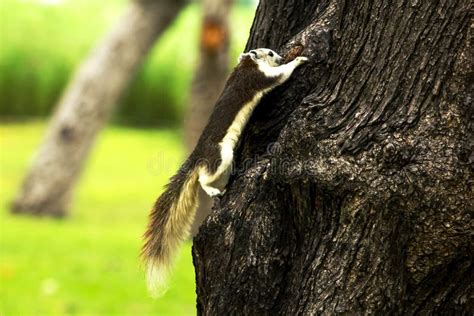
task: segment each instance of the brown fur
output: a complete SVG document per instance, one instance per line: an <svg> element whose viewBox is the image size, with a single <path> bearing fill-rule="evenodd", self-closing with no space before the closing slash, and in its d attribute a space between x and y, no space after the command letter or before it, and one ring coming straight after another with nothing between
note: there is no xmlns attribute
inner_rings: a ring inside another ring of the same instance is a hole
<svg viewBox="0 0 474 316"><path fill-rule="evenodd" d="M145 243L142 250L142 257L147 267L149 286L151 292L159 292L162 288L157 288L154 283L156 278L160 282L164 282L164 276L180 243L187 237L190 225L193 220L198 203L197 196L198 188L197 171L201 166L206 166L209 173L214 173L218 167L220 159L219 143L224 137L242 106L254 98L259 92L272 87L279 78L268 78L260 72L256 63L248 56L244 56L241 61L229 77L222 93L216 104L213 112L193 152L177 174L171 178L165 190L156 202L150 214L149 225L144 235Z"/></svg>

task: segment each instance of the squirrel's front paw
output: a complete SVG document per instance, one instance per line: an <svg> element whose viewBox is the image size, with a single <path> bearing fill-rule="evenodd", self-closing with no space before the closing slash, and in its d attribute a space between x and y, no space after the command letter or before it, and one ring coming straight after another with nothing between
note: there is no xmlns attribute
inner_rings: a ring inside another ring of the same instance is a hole
<svg viewBox="0 0 474 316"><path fill-rule="evenodd" d="M308 58L303 56L298 56L300 57L296 57L295 60L300 64L302 64L308 62L309 60Z"/></svg>

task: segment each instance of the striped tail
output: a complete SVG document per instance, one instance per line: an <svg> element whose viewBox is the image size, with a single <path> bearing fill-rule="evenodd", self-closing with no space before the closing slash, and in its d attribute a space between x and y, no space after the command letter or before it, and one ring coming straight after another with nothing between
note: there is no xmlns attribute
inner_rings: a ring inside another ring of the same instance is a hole
<svg viewBox="0 0 474 316"><path fill-rule="evenodd" d="M190 168L189 165L184 165L176 175L172 177L164 192L157 200L150 214L149 223L147 230L144 236L145 243L142 249L142 257L145 264L147 283L150 294L154 297L160 296L165 293L167 288L166 279L174 258L181 244L188 236L198 205L198 175L197 168Z"/></svg>

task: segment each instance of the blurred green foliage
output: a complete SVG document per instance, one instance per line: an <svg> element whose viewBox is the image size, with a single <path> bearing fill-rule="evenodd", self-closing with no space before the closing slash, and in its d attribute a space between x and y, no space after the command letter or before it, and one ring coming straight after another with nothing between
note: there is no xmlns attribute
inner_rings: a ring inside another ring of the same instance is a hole
<svg viewBox="0 0 474 316"><path fill-rule="evenodd" d="M64 0L55 5L44 4L52 0L1 0L0 8L0 116L17 118L21 117L44 116L50 113L75 69L116 21L127 4L127 0ZM200 20L199 6L191 4L181 13L176 21L162 36L124 97L114 119L117 122L140 125L176 125L181 120L189 86L197 61L197 45ZM232 29L231 52L231 65L244 47L253 17L254 8L250 6L235 6L231 18Z"/></svg>
<svg viewBox="0 0 474 316"><path fill-rule="evenodd" d="M161 299L153 300L147 294L138 256L141 242L141 236L145 228L149 209L167 181L181 163L184 153L179 135L173 130L158 130L109 127L101 135L86 170L79 184L70 217L63 220L38 219L11 215L8 211L8 204L12 199L33 151L37 146L45 127L44 123L0 124L0 315L195 315L194 275L189 242L182 250L170 283L170 289Z"/></svg>
<svg viewBox="0 0 474 316"><path fill-rule="evenodd" d="M45 127L45 123L0 124L0 315L195 315L194 275L189 242L183 249L170 283L170 289L161 299L154 301L147 294L138 256L143 233L150 208L170 176L176 171L184 155L180 135L173 129L135 129L113 126L101 133L77 190L70 217L63 220L38 219L11 215L8 208L34 151L38 146ZM75 69L116 21L127 4L128 0L65 0L56 5L46 5L47 0L1 0L0 5L0 116L15 119L49 115ZM190 82L197 62L197 37L199 29L199 8L193 3L182 12L177 20L160 39L124 97L114 118L115 122L128 124L170 126L180 124ZM253 14L252 7L236 7L231 15L232 26L231 65L245 45Z"/></svg>

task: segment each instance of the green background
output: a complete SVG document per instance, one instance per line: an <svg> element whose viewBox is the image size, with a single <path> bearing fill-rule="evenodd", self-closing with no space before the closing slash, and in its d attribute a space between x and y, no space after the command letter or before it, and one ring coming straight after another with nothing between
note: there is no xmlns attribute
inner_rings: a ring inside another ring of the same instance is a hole
<svg viewBox="0 0 474 316"><path fill-rule="evenodd" d="M0 5L0 316L21 315L194 315L196 302L190 241L183 247L170 281L170 290L161 298L153 301L147 293L139 253L149 210L165 184L186 157L182 143L181 125L189 87L197 61L197 48L200 14L196 2L189 5L158 41L117 109L111 123L100 135L77 187L69 217L59 220L10 215L9 208L33 155L41 141L47 125L46 120L75 69L116 21L127 5L126 0L55 0L1 0ZM232 37L230 58L233 65L245 44L253 17L254 7L237 5L231 15Z"/></svg>

